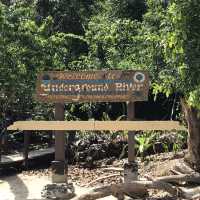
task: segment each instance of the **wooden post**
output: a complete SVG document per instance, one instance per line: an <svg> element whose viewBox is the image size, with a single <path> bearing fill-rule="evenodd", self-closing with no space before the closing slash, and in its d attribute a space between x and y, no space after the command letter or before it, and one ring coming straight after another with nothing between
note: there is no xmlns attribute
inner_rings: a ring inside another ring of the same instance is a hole
<svg viewBox="0 0 200 200"><path fill-rule="evenodd" d="M137 164L135 160L135 132L133 131L129 131L128 134L128 163L125 163L124 166L124 180L127 184L128 183L134 180L137 180L138 174L138 168ZM130 120L134 120L135 118L135 106L134 102L128 102L127 105L127 119Z"/></svg>
<svg viewBox="0 0 200 200"><path fill-rule="evenodd" d="M65 183L67 180L66 173L67 169L65 157L65 136L64 131L55 131L55 161L52 162L52 172L53 170L52 181L55 183ZM65 116L64 109L64 104L58 103L56 103L55 106L55 120L60 121L64 121L64 114Z"/></svg>
<svg viewBox="0 0 200 200"><path fill-rule="evenodd" d="M65 134L64 136L63 131L55 131L55 160L60 161L65 161ZM60 104L58 102L55 106L55 120L60 121L64 121L64 104Z"/></svg>
<svg viewBox="0 0 200 200"><path fill-rule="evenodd" d="M52 130L49 134L49 138L48 147L52 147L53 141L53 132Z"/></svg>
<svg viewBox="0 0 200 200"><path fill-rule="evenodd" d="M26 168L28 168L28 157L29 149L30 137L30 133L28 132L24 132L24 148L23 153L24 163L23 163Z"/></svg>
<svg viewBox="0 0 200 200"><path fill-rule="evenodd" d="M6 132L5 132L2 137L2 141L3 145L2 144L3 150L4 152L8 152L8 136Z"/></svg>
<svg viewBox="0 0 200 200"><path fill-rule="evenodd" d="M129 131L128 134L128 162L134 162L135 160L135 132L133 131ZM131 121L135 119L135 106L134 102L128 102L127 105L127 119Z"/></svg>
<svg viewBox="0 0 200 200"><path fill-rule="evenodd" d="M0 133L0 161L1 163L2 155L2 135Z"/></svg>

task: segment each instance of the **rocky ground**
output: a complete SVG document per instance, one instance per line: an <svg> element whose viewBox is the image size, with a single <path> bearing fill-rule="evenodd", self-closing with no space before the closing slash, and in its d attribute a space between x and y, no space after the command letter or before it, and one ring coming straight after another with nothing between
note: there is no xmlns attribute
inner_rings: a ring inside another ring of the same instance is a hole
<svg viewBox="0 0 200 200"><path fill-rule="evenodd" d="M51 172L50 167L46 169L24 171L20 173L10 176L4 176L0 177L0 200L39 200L42 198L40 193L45 184L52 182L50 178ZM82 194L86 192L92 187L96 187L104 185L123 181L123 173L115 170L107 171L106 168L123 168L123 165L126 160L118 160L111 158L107 159L101 160L95 163L96 167L92 169L87 168L83 168L83 166L74 165L70 166L68 171L69 175L69 179L74 183L75 187L76 194L78 195ZM144 177L146 175L154 177L157 176L169 175L169 168L175 164L177 159L180 159L184 156L185 152L183 151L176 154L172 153L165 153L149 156L142 160L138 157L139 171L140 177ZM169 200L174 199L166 193L153 190L150 193L150 197L145 199L167 199ZM103 177L112 176L114 177L101 179ZM116 199L113 197L108 197L105 199Z"/></svg>

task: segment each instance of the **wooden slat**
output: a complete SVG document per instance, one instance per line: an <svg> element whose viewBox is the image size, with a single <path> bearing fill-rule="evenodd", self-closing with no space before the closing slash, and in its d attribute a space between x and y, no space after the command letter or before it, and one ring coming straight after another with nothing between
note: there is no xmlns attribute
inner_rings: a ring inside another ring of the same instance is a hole
<svg viewBox="0 0 200 200"><path fill-rule="evenodd" d="M143 130L141 131L154 130L185 130L185 127L182 126L178 123L180 122L172 121L113 121L115 122L109 121L105 122L97 121L95 123L95 130L110 130L114 131L121 130L133 130L138 131Z"/></svg>
<svg viewBox="0 0 200 200"><path fill-rule="evenodd" d="M126 130L126 131L133 130L137 131L142 130L142 131L153 130L186 130L186 128L182 125L180 125L178 121L17 121L12 125L7 128L7 130L42 130L46 131L51 130L93 130L91 131L100 130L98 131L105 130L109 130L113 131Z"/></svg>
<svg viewBox="0 0 200 200"><path fill-rule="evenodd" d="M7 130L42 130L46 131L50 130L54 131L59 130L93 130L94 128L94 122L90 121L52 121L17 121L12 125L7 128Z"/></svg>

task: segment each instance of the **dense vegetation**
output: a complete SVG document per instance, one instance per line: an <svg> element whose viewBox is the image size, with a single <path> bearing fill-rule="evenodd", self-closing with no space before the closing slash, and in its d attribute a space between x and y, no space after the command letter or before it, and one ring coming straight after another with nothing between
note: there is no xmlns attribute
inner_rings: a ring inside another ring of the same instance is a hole
<svg viewBox="0 0 200 200"><path fill-rule="evenodd" d="M42 105L34 99L35 83L37 72L45 70L50 70L111 69L145 69L150 72L152 83L152 90L155 96L161 93L167 96L174 94L180 97L182 106L185 113L189 128L189 159L192 164L200 166L200 127L199 123L200 97L200 33L199 25L200 21L200 4L195 0L116 0L105 0L101 1L89 0L60 0L56 1L52 0L23 1L18 0L14 3L7 1L0 2L0 106L0 115L1 125L8 118L12 116L12 120L32 118L44 118L49 119L53 118L53 112L52 105ZM73 113L75 109L75 105L69 105L67 118L74 118ZM96 110L95 105L85 104L80 106L82 110L89 108Z"/></svg>

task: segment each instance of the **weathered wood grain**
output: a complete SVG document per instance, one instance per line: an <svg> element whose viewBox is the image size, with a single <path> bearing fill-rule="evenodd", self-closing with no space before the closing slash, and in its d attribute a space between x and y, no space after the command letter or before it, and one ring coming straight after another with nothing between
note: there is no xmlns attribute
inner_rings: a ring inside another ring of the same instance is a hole
<svg viewBox="0 0 200 200"><path fill-rule="evenodd" d="M138 131L159 130L186 130L186 128L182 125L180 125L178 121L18 121L11 125L6 129L9 130L42 130L46 131L51 130L82 130L101 131L105 130L118 131L123 130L127 131L132 130Z"/></svg>
<svg viewBox="0 0 200 200"><path fill-rule="evenodd" d="M59 71L43 72L38 75L37 84L36 94L36 98L41 101L48 102L55 102L59 103L70 102L115 102L138 101L144 101L148 100L149 84L149 76L147 71L137 70L101 70L97 71Z"/></svg>

